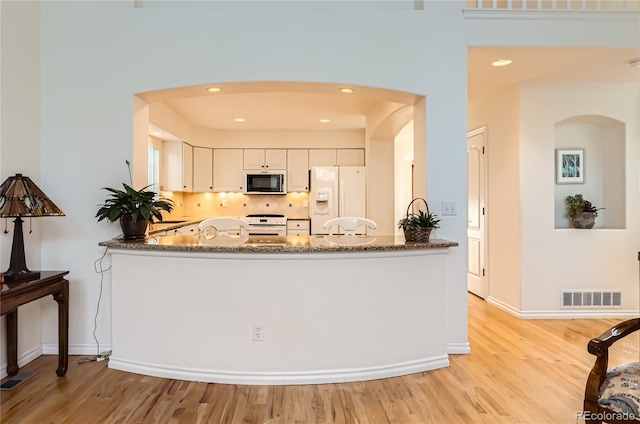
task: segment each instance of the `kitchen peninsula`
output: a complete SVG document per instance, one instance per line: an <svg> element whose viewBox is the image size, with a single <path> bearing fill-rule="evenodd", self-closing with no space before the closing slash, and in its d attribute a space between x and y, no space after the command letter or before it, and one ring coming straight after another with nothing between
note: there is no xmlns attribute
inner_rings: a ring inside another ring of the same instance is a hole
<svg viewBox="0 0 640 424"><path fill-rule="evenodd" d="M239 384L310 384L367 380L409 374L448 366L445 335L445 303L446 259L449 247L458 246L455 242L432 240L428 243L406 243L402 237L384 236L291 236L281 237L255 236L223 241L189 235L150 237L137 243L116 239L100 243L108 247L111 258L112 314L112 354L109 364L111 368L148 375L185 380Z"/></svg>

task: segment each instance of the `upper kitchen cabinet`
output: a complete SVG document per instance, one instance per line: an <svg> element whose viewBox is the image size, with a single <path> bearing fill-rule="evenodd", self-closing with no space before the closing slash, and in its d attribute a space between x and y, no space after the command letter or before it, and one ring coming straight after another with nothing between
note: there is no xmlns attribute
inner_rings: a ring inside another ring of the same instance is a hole
<svg viewBox="0 0 640 424"><path fill-rule="evenodd" d="M318 166L365 166L365 153L364 149L309 149L309 167Z"/></svg>
<svg viewBox="0 0 640 424"><path fill-rule="evenodd" d="M335 166L337 162L336 149L309 149L309 168L316 166Z"/></svg>
<svg viewBox="0 0 640 424"><path fill-rule="evenodd" d="M164 164L162 174L164 178L164 183L161 189L168 191L193 191L193 147L188 143L177 141L163 141L163 162Z"/></svg>
<svg viewBox="0 0 640 424"><path fill-rule="evenodd" d="M193 191L198 192L213 191L213 148L197 147L193 146Z"/></svg>
<svg viewBox="0 0 640 424"><path fill-rule="evenodd" d="M364 149L337 149L337 166L365 166L365 154Z"/></svg>
<svg viewBox="0 0 640 424"><path fill-rule="evenodd" d="M308 149L289 149L287 152L287 192L309 192L309 153Z"/></svg>
<svg viewBox="0 0 640 424"><path fill-rule="evenodd" d="M214 191L219 192L223 191L232 192L242 192L244 187L243 174L243 162L244 158L243 153L243 149L214 149L213 178Z"/></svg>
<svg viewBox="0 0 640 424"><path fill-rule="evenodd" d="M253 170L273 169L278 170L282 170L286 169L287 163L287 151L284 149L244 149L244 169Z"/></svg>

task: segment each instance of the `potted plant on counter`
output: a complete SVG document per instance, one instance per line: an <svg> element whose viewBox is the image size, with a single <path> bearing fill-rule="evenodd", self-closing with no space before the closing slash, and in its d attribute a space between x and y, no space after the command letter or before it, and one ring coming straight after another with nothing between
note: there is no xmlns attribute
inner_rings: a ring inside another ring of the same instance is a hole
<svg viewBox="0 0 640 424"><path fill-rule="evenodd" d="M409 204L407 208L406 217L402 219L398 222L398 227L404 230L405 241L429 242L429 240L431 231L435 228L439 228L440 219L434 214L429 212L428 204L423 198L414 198ZM417 214L410 211L414 202L419 200L425 203L426 208L426 212L418 208Z"/></svg>
<svg viewBox="0 0 640 424"><path fill-rule="evenodd" d="M105 219L110 222L119 221L122 229L124 239L131 240L143 239L145 237L147 226L149 222L153 223L156 218L160 223L163 220L162 211L171 212L173 208L173 201L169 199L161 198L154 192L147 189L151 186L144 187L137 191L130 186L133 185L130 166L130 162L126 159L126 163L129 170L131 185L122 182L124 190L120 190L106 187L104 189L110 192L109 196L100 207L96 215L99 222Z"/></svg>
<svg viewBox="0 0 640 424"><path fill-rule="evenodd" d="M567 204L568 209L567 213L570 219L572 227L575 228L589 229L593 227L595 223L595 217L598 216L597 211L605 208L594 207L591 202L584 199L582 194L575 194L577 195L567 196L565 200Z"/></svg>

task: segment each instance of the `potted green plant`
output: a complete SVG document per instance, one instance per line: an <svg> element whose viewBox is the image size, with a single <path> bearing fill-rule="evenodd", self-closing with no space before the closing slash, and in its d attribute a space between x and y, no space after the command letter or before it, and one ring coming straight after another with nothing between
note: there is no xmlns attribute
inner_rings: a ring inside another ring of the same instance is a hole
<svg viewBox="0 0 640 424"><path fill-rule="evenodd" d="M411 241L428 242L432 230L439 227L440 219L437 215L430 213L426 200L419 198L415 198L408 204L406 217L398 221L398 228L403 229L406 242L407 241ZM426 208L426 212L418 208L417 214L410 211L414 202L419 200L425 203Z"/></svg>
<svg viewBox="0 0 640 424"><path fill-rule="evenodd" d="M105 219L110 222L119 221L123 232L124 239L132 240L141 239L145 237L147 226L149 222L153 223L156 218L160 223L163 220L162 211L171 212L173 208L173 201L169 199L161 198L154 192L147 189L151 186L144 187L140 190L136 190L131 187L132 181L130 162L126 159L126 163L129 170L131 185L122 183L124 190L120 190L106 187L104 189L110 192L109 196L100 207L96 215L99 222Z"/></svg>
<svg viewBox="0 0 640 424"><path fill-rule="evenodd" d="M565 199L568 208L567 213L570 219L573 228L582 228L589 229L593 227L595 223L595 217L598 216L597 211L603 209L593 206L591 202L583 198L582 194L578 194L567 196Z"/></svg>

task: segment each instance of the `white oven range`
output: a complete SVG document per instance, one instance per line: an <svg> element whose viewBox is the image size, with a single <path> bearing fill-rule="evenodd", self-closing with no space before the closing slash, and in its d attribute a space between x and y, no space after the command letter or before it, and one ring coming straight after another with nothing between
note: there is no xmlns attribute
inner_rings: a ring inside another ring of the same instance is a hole
<svg viewBox="0 0 640 424"><path fill-rule="evenodd" d="M276 214L250 214L243 218L249 224L248 229L249 236L286 236L287 219L284 215Z"/></svg>

